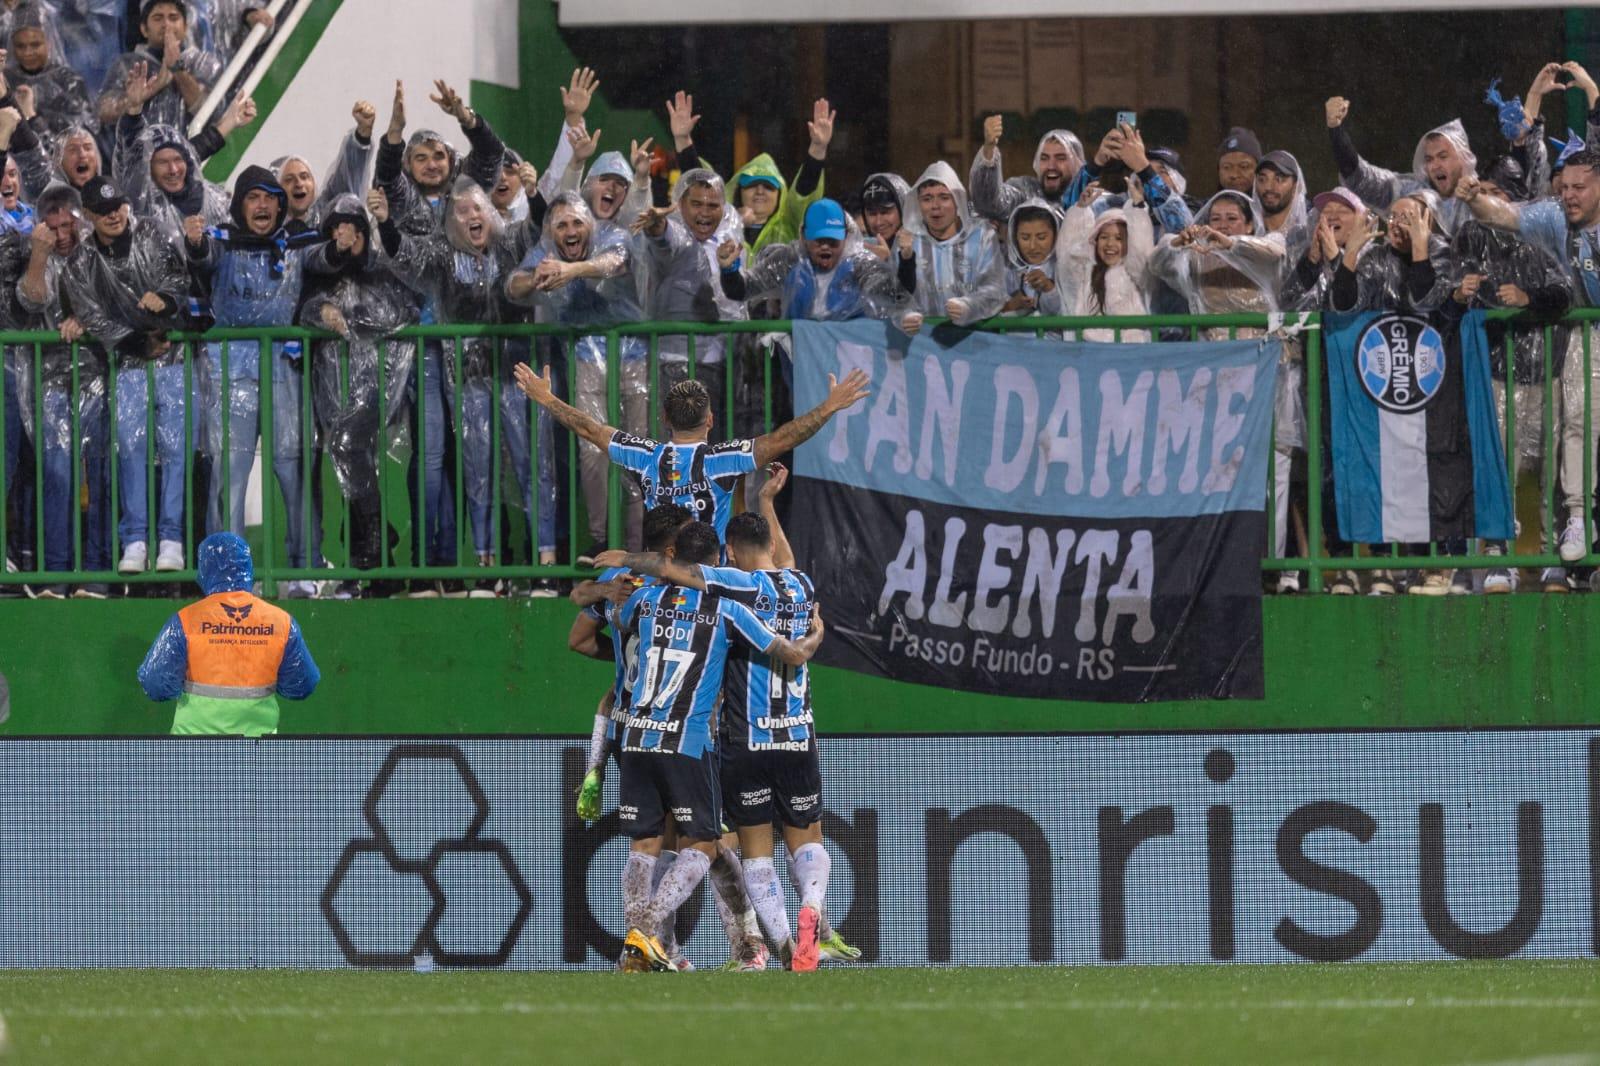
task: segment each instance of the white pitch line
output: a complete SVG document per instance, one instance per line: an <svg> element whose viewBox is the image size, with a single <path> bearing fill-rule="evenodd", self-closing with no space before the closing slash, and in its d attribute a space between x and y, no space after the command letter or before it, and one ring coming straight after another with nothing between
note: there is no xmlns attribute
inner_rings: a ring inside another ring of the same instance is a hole
<svg viewBox="0 0 1600 1066"><path fill-rule="evenodd" d="M1545 1056L1514 1060L1507 1060L1489 1063L1481 1062L1467 1063L1462 1066L1597 1066L1600 1062L1600 1056L1588 1054L1575 1054L1569 1055Z"/></svg>
<svg viewBox="0 0 1600 1066"><path fill-rule="evenodd" d="M0 1056L6 1055L10 1048L10 1044L4 1015L0 1015Z"/></svg>
<svg viewBox="0 0 1600 1066"><path fill-rule="evenodd" d="M1174 1001L1170 999L1063 1000L968 1002L958 1001L885 1001L836 1004L780 1002L763 1005L762 1009L777 1013L818 1014L931 1013L960 1008L997 1013L1056 1011L1160 1011L1164 1012L1269 1010L1273 1011L1472 1010L1594 1010L1600 1007L1600 999L1558 998L1465 998L1428 998ZM628 1002L561 1003L509 1001L498 1004L464 1003L421 1004L330 1009L289 1004L240 1006L112 1007L11 1008L12 1016L85 1020L128 1020L281 1017L321 1019L355 1016L380 1017L419 1016L473 1016L520 1014L610 1015L635 1013L638 1003ZM1561 1057L1480 1066L1600 1066L1600 1059ZM748 1011L744 1005L709 1002L695 1005L694 1010L733 1014Z"/></svg>

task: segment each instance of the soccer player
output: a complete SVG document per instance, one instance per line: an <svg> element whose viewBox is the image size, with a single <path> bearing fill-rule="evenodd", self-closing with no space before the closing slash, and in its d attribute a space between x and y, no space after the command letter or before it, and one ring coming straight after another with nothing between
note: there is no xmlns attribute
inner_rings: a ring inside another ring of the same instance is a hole
<svg viewBox="0 0 1600 1066"><path fill-rule="evenodd" d="M766 933L795 971L816 970L820 955L847 962L861 957L827 922L825 901L831 862L821 837L822 787L806 665L792 667L741 645L730 650L724 685L725 708L720 739L722 796L727 820L735 825L749 893ZM605 553L601 561L743 603L776 632L796 641L805 635L816 592L810 577L794 567L794 558L772 504L788 477L782 465L773 464L769 480L762 486L760 511L738 514L729 523L726 541L732 567L689 566L664 554ZM798 937L791 936L783 893L774 865L773 817L782 823L791 879L801 900Z"/></svg>
<svg viewBox="0 0 1600 1066"><path fill-rule="evenodd" d="M730 648L741 643L791 668L810 660L824 635L820 615L813 615L807 634L796 642L772 632L748 607L713 593L663 583L639 588L615 616L617 636L638 634L638 674L621 743L620 817L633 842L623 877L624 907L629 927L623 958L624 970L671 970L671 957L654 934L665 915L677 909L701 882L718 856L721 817L717 756L713 724ZM722 546L709 525L695 521L681 530L674 544L676 559L690 566L716 564ZM651 891L652 872L662 848L662 830L669 810L683 844L671 869Z"/></svg>
<svg viewBox="0 0 1600 1066"><path fill-rule="evenodd" d="M815 435L836 413L848 409L868 394L868 376L856 369L839 382L830 374L828 397L814 409L760 437L710 445L707 440L714 420L711 398L704 385L694 380L680 381L669 390L663 407L672 438L666 443L632 436L605 424L558 399L551 390L549 366L537 375L525 364L515 366L517 385L568 429L608 453L611 461L641 478L646 509L672 502L689 507L699 521L710 523L721 541L732 512L732 499L738 479L795 448Z"/></svg>

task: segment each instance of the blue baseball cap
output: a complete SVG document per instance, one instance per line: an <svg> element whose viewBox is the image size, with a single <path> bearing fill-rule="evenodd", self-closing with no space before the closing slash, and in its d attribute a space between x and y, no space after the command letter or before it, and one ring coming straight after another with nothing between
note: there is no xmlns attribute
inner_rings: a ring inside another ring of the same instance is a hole
<svg viewBox="0 0 1600 1066"><path fill-rule="evenodd" d="M821 240L825 239L843 241L847 234L846 217L843 208L837 201L830 199L822 199L815 202L808 208L804 217L803 233L806 240Z"/></svg>

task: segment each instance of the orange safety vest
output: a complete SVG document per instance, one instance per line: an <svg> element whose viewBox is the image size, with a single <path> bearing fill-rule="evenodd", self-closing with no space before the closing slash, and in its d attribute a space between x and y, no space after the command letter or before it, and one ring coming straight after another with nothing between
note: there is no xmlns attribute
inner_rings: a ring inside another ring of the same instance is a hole
<svg viewBox="0 0 1600 1066"><path fill-rule="evenodd" d="M187 670L174 731L191 732L240 732L275 731L277 712L275 693L278 674L290 635L292 620L286 611L245 591L218 592L177 612L187 643Z"/></svg>

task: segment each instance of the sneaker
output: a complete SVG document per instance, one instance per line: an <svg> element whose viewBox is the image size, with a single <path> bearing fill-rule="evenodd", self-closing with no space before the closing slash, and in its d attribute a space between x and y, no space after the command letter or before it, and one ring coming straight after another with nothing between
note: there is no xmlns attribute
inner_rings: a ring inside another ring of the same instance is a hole
<svg viewBox="0 0 1600 1066"><path fill-rule="evenodd" d="M155 570L160 571L170 572L185 570L185 560L184 547L181 541L163 540L159 542Z"/></svg>
<svg viewBox="0 0 1600 1066"><path fill-rule="evenodd" d="M148 544L144 542L134 542L127 545L117 568L119 573L136 573L143 572L146 568L148 557Z"/></svg>
<svg viewBox="0 0 1600 1066"><path fill-rule="evenodd" d="M1278 576L1276 588L1277 595L1297 594L1301 588L1299 571L1283 571Z"/></svg>
<svg viewBox="0 0 1600 1066"><path fill-rule="evenodd" d="M1515 571L1501 568L1489 570L1484 577L1483 592L1488 595L1495 595L1508 594L1514 592L1517 586L1517 576Z"/></svg>
<svg viewBox="0 0 1600 1066"><path fill-rule="evenodd" d="M1409 594L1436 597L1450 595L1453 572L1449 571L1428 571L1420 582L1412 582L1407 590Z"/></svg>
<svg viewBox="0 0 1600 1066"><path fill-rule="evenodd" d="M796 972L811 972L817 969L819 962L819 947L818 942L820 915L814 907L804 906L798 911L797 922L798 929L791 961L791 969Z"/></svg>
<svg viewBox="0 0 1600 1066"><path fill-rule="evenodd" d="M1457 570L1450 582L1449 595L1470 595L1474 593L1474 581L1472 572L1467 570Z"/></svg>
<svg viewBox="0 0 1600 1066"><path fill-rule="evenodd" d="M108 598L110 588L106 584L92 583L79 586L72 593L72 597L76 599L87 599L104 600Z"/></svg>
<svg viewBox="0 0 1600 1066"><path fill-rule="evenodd" d="M829 931L828 935L819 939L819 950L821 957L832 961L847 962L859 961L862 955L861 950L845 942L838 931L834 929Z"/></svg>
<svg viewBox="0 0 1600 1066"><path fill-rule="evenodd" d="M671 956L671 968L678 973L694 972L695 968L694 964L681 953L676 953Z"/></svg>
<svg viewBox="0 0 1600 1066"><path fill-rule="evenodd" d="M599 817L603 781L599 770L590 770L586 775L580 787L576 807L576 812L579 818L585 821L592 821Z"/></svg>
<svg viewBox="0 0 1600 1066"><path fill-rule="evenodd" d="M576 558L575 563L577 567L595 568L595 557L607 550L607 545L602 541L592 541Z"/></svg>
<svg viewBox="0 0 1600 1066"><path fill-rule="evenodd" d="M734 957L734 969L739 972L762 972L766 970L770 954L769 950L763 942L746 940Z"/></svg>
<svg viewBox="0 0 1600 1066"><path fill-rule="evenodd" d="M498 594L498 582L486 580L473 580L465 584L467 598L478 599L496 598ZM477 557L479 567L492 567L494 563L493 555L489 553L479 553Z"/></svg>
<svg viewBox="0 0 1600 1066"><path fill-rule="evenodd" d="M1369 585L1368 596L1395 596L1396 590L1393 572L1386 570L1374 570Z"/></svg>
<svg viewBox="0 0 1600 1066"><path fill-rule="evenodd" d="M469 594L465 582L458 579L442 581L438 583L439 593L444 598L456 599L467 598Z"/></svg>
<svg viewBox="0 0 1600 1066"><path fill-rule="evenodd" d="M628 931L625 941L623 956L625 972L639 972L628 970L627 964L631 956L636 962L642 960L645 964L645 972L674 972L671 958L657 939L635 928Z"/></svg>
<svg viewBox="0 0 1600 1066"><path fill-rule="evenodd" d="M558 598L560 594L555 582L550 579L542 578L533 581L527 594L530 598L550 599Z"/></svg>
<svg viewBox="0 0 1600 1066"><path fill-rule="evenodd" d="M58 584L39 588L34 595L35 599L64 600L68 598L68 591L67 586Z"/></svg>
<svg viewBox="0 0 1600 1066"><path fill-rule="evenodd" d="M1354 570L1339 571L1332 580L1329 587L1329 593L1333 595L1358 595L1360 591L1359 577Z"/></svg>
<svg viewBox="0 0 1600 1066"><path fill-rule="evenodd" d="M282 598L289 599L315 599L319 590L317 582L306 580L296 580L287 582L283 585Z"/></svg>
<svg viewBox="0 0 1600 1066"><path fill-rule="evenodd" d="M405 598L408 594L407 584L401 580L393 579L378 579L371 581L363 598Z"/></svg>
<svg viewBox="0 0 1600 1066"><path fill-rule="evenodd" d="M1584 521L1581 516L1569 516L1567 523L1559 536L1558 547L1560 558L1567 563L1580 561L1587 553L1588 547L1585 540Z"/></svg>
<svg viewBox="0 0 1600 1066"><path fill-rule="evenodd" d="M1542 591L1551 594L1568 594L1572 589L1566 569L1559 567L1550 567L1543 570L1540 577Z"/></svg>
<svg viewBox="0 0 1600 1066"><path fill-rule="evenodd" d="M336 600L349 600L363 598L363 592L360 581L355 579L348 579L334 583L328 583L334 586L327 594L328 598Z"/></svg>
<svg viewBox="0 0 1600 1066"><path fill-rule="evenodd" d="M442 596L441 582L417 581L411 584L408 598L417 599L436 599Z"/></svg>

